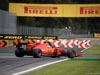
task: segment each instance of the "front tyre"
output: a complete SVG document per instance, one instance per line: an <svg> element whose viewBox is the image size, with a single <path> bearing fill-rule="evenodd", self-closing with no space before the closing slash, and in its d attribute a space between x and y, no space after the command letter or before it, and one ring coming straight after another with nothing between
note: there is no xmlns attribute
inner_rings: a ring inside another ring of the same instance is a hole
<svg viewBox="0 0 100 75"><path fill-rule="evenodd" d="M76 51L74 50L68 50L67 53L68 58L74 58L76 55Z"/></svg>
<svg viewBox="0 0 100 75"><path fill-rule="evenodd" d="M32 52L33 57L37 58L41 58L42 54L42 51L39 49L34 49Z"/></svg>
<svg viewBox="0 0 100 75"><path fill-rule="evenodd" d="M18 57L23 57L24 55L22 51L23 50L20 50L16 49L15 51L15 55Z"/></svg>

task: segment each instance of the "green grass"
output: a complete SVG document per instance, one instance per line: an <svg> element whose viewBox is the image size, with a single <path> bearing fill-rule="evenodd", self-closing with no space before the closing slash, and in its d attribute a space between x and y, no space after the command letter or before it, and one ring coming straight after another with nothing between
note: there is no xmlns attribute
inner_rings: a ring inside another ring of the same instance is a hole
<svg viewBox="0 0 100 75"><path fill-rule="evenodd" d="M100 55L100 45L94 45L88 49L84 52L81 54L86 55Z"/></svg>
<svg viewBox="0 0 100 75"><path fill-rule="evenodd" d="M8 45L13 45L13 40L8 40Z"/></svg>
<svg viewBox="0 0 100 75"><path fill-rule="evenodd" d="M87 61L83 60L79 61L77 60L73 60L75 61L66 61L51 65L39 70L35 71L25 74L26 75L86 75L86 73L100 73L100 61Z"/></svg>

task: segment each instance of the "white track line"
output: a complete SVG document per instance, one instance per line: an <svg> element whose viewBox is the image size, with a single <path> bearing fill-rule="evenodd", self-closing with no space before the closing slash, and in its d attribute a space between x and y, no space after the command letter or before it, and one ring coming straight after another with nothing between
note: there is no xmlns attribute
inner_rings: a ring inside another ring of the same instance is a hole
<svg viewBox="0 0 100 75"><path fill-rule="evenodd" d="M82 50L81 52L83 52L89 48L92 47L91 45L90 47L86 47L88 48Z"/></svg>
<svg viewBox="0 0 100 75"><path fill-rule="evenodd" d="M47 66L50 65L60 62L67 60L69 60L69 58L61 60L60 60L48 63L42 65L32 68L31 68L27 70L16 73L12 74L13 75L18 75L23 74L36 70Z"/></svg>

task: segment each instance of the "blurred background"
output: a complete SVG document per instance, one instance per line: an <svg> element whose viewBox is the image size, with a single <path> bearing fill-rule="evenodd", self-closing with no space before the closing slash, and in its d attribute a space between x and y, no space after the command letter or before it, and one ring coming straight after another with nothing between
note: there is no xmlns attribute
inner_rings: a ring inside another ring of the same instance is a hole
<svg viewBox="0 0 100 75"><path fill-rule="evenodd" d="M40 35L45 36L43 35L48 36L46 35L54 36L58 36L60 38L65 38L82 37L93 37L93 34L96 33L100 33L100 22L99 17L86 17L82 18L78 17L77 18L61 17L20 17L16 16L16 14L11 13L7 12L10 10L8 10L9 6L9 2L18 3L24 3L41 4L99 4L100 2L100 0L0 0L0 34L10 34L27 35Z"/></svg>

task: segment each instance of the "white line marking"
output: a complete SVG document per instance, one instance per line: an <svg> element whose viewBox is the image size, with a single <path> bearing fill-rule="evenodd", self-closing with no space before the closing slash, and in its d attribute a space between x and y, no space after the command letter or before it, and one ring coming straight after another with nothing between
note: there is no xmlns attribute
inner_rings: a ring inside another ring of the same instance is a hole
<svg viewBox="0 0 100 75"><path fill-rule="evenodd" d="M92 47L91 45L90 47L86 47L88 48L82 50L81 52L83 52L89 48Z"/></svg>
<svg viewBox="0 0 100 75"><path fill-rule="evenodd" d="M27 70L16 73L12 74L13 75L18 75L27 73L41 68L45 67L49 65L55 64L59 62L66 61L64 60L69 60L69 58L65 59L52 62L45 64L32 68L31 68Z"/></svg>

